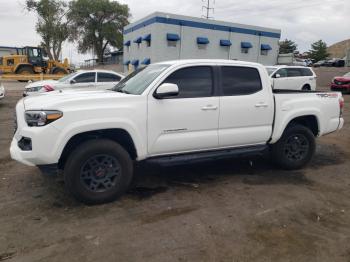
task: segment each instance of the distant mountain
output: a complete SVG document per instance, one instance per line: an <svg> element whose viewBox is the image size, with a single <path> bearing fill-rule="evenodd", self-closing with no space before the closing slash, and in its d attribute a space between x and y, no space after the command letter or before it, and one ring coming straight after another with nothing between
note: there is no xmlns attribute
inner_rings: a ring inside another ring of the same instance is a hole
<svg viewBox="0 0 350 262"><path fill-rule="evenodd" d="M328 47L327 50L330 55L331 58L343 58L346 56L347 50L350 50L350 39L348 39L334 44Z"/></svg>

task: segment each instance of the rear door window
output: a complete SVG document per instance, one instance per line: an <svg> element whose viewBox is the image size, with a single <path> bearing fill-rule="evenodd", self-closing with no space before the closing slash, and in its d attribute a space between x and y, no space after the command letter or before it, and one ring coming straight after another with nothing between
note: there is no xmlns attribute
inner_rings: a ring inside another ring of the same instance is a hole
<svg viewBox="0 0 350 262"><path fill-rule="evenodd" d="M302 76L301 70L298 68L287 68L287 73L288 77L298 77Z"/></svg>
<svg viewBox="0 0 350 262"><path fill-rule="evenodd" d="M88 73L83 73L75 77L74 79L76 82L77 83L92 83L90 82L94 83L95 81L95 72L90 72Z"/></svg>
<svg viewBox="0 0 350 262"><path fill-rule="evenodd" d="M119 82L121 78L117 75L108 73L97 73L97 82Z"/></svg>
<svg viewBox="0 0 350 262"><path fill-rule="evenodd" d="M300 68L299 70L301 71L301 75L304 76L313 76L313 75L312 71L308 68Z"/></svg>
<svg viewBox="0 0 350 262"><path fill-rule="evenodd" d="M176 71L166 78L165 83L170 83L177 84L179 89L179 93L177 97L173 98L188 98L203 97L207 97L212 96L213 92L213 74L211 66L196 66L194 67L189 67L180 69Z"/></svg>
<svg viewBox="0 0 350 262"><path fill-rule="evenodd" d="M258 92L262 89L262 85L259 72L256 68L246 67L223 66L221 69L221 83L222 92L224 96L245 95L252 94Z"/></svg>

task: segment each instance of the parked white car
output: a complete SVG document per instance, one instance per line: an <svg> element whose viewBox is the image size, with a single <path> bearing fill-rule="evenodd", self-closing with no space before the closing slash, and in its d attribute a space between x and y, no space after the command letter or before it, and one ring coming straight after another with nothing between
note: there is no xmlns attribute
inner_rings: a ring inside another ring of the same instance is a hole
<svg viewBox="0 0 350 262"><path fill-rule="evenodd" d="M316 89L316 80L317 76L312 69L308 67L298 66L266 66L267 71L271 78L273 89L280 90L294 90L315 91Z"/></svg>
<svg viewBox="0 0 350 262"><path fill-rule="evenodd" d="M1 82L0 83L0 100L4 98L5 96L5 89Z"/></svg>
<svg viewBox="0 0 350 262"><path fill-rule="evenodd" d="M132 179L134 163L138 161L150 161L162 164L170 164L237 156L248 156L271 151L272 158L279 166L288 169L301 168L309 162L315 151L316 137L328 134L342 128L344 121L342 117L343 99L340 92L308 92L272 90L269 77L265 69L261 64L238 61L196 59L198 60L180 60L157 63L138 69L126 77L111 90L87 91L70 91L52 92L38 96L26 97L19 101L16 106L17 126L10 148L12 158L25 164L39 166L42 170L57 169L63 170L65 183L69 191L78 199L86 203L101 203L114 200L126 191Z"/></svg>
<svg viewBox="0 0 350 262"><path fill-rule="evenodd" d="M58 80L46 80L34 82L29 84L25 86L24 96L40 93L48 92L56 90L69 89L81 89L88 90L109 89L116 85L124 76L115 72L107 70L80 70L70 74L63 77Z"/></svg>

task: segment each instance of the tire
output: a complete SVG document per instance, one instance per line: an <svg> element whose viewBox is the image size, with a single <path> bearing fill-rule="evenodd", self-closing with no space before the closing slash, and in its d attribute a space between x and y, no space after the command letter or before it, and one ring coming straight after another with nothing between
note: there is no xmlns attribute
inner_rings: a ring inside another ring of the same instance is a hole
<svg viewBox="0 0 350 262"><path fill-rule="evenodd" d="M110 202L115 200L123 194L128 188L131 182L133 174L133 163L127 151L117 143L113 141L105 139L97 139L84 142L77 147L69 156L64 167L64 178L67 189L77 200L86 204L100 204Z"/></svg>
<svg viewBox="0 0 350 262"><path fill-rule="evenodd" d="M300 125L294 125L286 128L282 136L277 143L273 144L271 153L273 161L281 168L290 170L295 169L299 169L306 165L311 159L314 154L316 145L315 142L315 138L312 132L307 127Z"/></svg>
<svg viewBox="0 0 350 262"><path fill-rule="evenodd" d="M25 66L21 67L21 68L17 70L16 74L34 74L34 70L29 66Z"/></svg>
<svg viewBox="0 0 350 262"><path fill-rule="evenodd" d="M25 66L21 67L21 68L17 70L16 74L23 74L27 75L28 74L33 74L35 73L33 69L34 68L32 68L29 66ZM20 82L28 82L28 80L17 80Z"/></svg>
<svg viewBox="0 0 350 262"><path fill-rule="evenodd" d="M303 92L304 91L311 91L311 89L310 85L306 84L302 87Z"/></svg>
<svg viewBox="0 0 350 262"><path fill-rule="evenodd" d="M63 74L61 75L66 74L67 74L67 72L64 68L56 67L58 68L54 68L52 72L54 74Z"/></svg>

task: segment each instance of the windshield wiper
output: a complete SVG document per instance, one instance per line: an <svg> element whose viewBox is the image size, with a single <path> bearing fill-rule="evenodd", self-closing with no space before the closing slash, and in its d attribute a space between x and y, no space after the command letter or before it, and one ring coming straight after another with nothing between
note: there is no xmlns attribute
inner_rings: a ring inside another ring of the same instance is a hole
<svg viewBox="0 0 350 262"><path fill-rule="evenodd" d="M123 93L127 94L129 94L131 93L127 91L122 89L122 88L115 91Z"/></svg>

